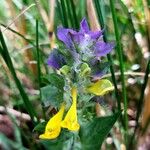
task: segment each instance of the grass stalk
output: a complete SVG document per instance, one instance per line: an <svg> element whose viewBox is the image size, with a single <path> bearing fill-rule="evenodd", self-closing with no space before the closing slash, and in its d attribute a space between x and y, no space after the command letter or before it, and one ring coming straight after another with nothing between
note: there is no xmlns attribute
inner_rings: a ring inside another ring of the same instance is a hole
<svg viewBox="0 0 150 150"><path fill-rule="evenodd" d="M36 20L36 43L37 57L37 63L38 77L39 86L40 98L41 101L41 87L40 89L41 85L41 72L40 61L41 55L40 57L39 43L39 38L38 25L38 20ZM43 106L42 104L43 117L46 119L45 111Z"/></svg>
<svg viewBox="0 0 150 150"><path fill-rule="evenodd" d="M75 28L78 29L79 28L79 24L76 13L75 6L73 0L70 0L71 7L72 11L72 14L74 19L72 20L74 20Z"/></svg>
<svg viewBox="0 0 150 150"><path fill-rule="evenodd" d="M147 84L149 76L148 78L148 76L150 72L150 59L149 59L146 69L144 78L144 82L142 86L141 93L138 103L137 107L137 111L136 120L138 125L138 122L140 115L142 111L142 107L144 102L144 94Z"/></svg>
<svg viewBox="0 0 150 150"><path fill-rule="evenodd" d="M36 43L37 57L37 63L38 75L39 89L41 85L41 75L40 62L40 56L39 45L39 41L38 36L39 38L38 31L38 20L36 20ZM41 96L41 91L40 93L40 98Z"/></svg>
<svg viewBox="0 0 150 150"><path fill-rule="evenodd" d="M148 61L146 69L144 78L144 82L142 86L140 97L137 105L137 109L136 120L136 125L131 139L132 139L129 144L129 147L127 148L132 148L133 146L133 142L135 139L136 132L138 128L139 124L138 121L139 123L139 118L141 114L142 110L142 108L144 101L144 95L148 80L150 71L150 58L149 61ZM149 124L149 120L146 124L146 125L143 130L142 133L143 134L146 130Z"/></svg>
<svg viewBox="0 0 150 150"><path fill-rule="evenodd" d="M72 10L70 3L70 1L66 1L66 5L68 17L69 21L68 20L69 24L70 22L69 27L75 28L75 22L73 17Z"/></svg>
<svg viewBox="0 0 150 150"><path fill-rule="evenodd" d="M31 40L27 38L23 35L9 27L7 27L7 26L1 23L0 24L0 25L6 28L6 26L8 31L9 30L15 34L19 36L23 39L29 43L34 47L35 47L35 45Z"/></svg>
<svg viewBox="0 0 150 150"><path fill-rule="evenodd" d="M66 0L60 0L60 6L57 7L61 7L61 10L59 10L59 13L61 13L60 16L62 16L62 22L64 27L70 27L78 29L79 28L79 24L78 22L76 13L74 4L73 0L68 0L70 1Z"/></svg>
<svg viewBox="0 0 150 150"><path fill-rule="evenodd" d="M31 118L34 124L36 122L37 116L35 110L34 110L31 102L30 102L28 97L26 93L21 84L21 83L18 78L16 73L10 56L5 42L1 31L0 32L0 42L1 40L0 52L10 71L14 80L19 91L25 105L25 107Z"/></svg>
<svg viewBox="0 0 150 150"><path fill-rule="evenodd" d="M66 8L65 0L60 0L62 10L61 8L62 12L62 14L63 26L67 28L68 27L69 27L68 21L67 18L68 18Z"/></svg>
<svg viewBox="0 0 150 150"><path fill-rule="evenodd" d="M127 143L128 127L128 121L127 108L128 106L126 94L125 80L124 73L124 67L123 56L123 52L122 48L121 43L119 32L119 30L117 29L119 29L117 21L117 17L114 5L114 1L112 0L110 0L110 6L112 14L113 21L114 25L115 35L117 44L116 47L119 58L120 66L121 77L122 89L123 96L124 106L124 115L125 131L125 140Z"/></svg>
<svg viewBox="0 0 150 150"><path fill-rule="evenodd" d="M114 71L112 58L110 54L107 55L108 60L110 63L110 68L112 80L115 88L115 95L117 100L118 110L119 111L121 111L121 105L120 98L118 93L117 82L116 80ZM101 9L100 5L99 0L94 0L97 13L100 25L103 30L105 27L104 21L103 18ZM104 42L107 42L107 39L106 30L103 35L103 38Z"/></svg>

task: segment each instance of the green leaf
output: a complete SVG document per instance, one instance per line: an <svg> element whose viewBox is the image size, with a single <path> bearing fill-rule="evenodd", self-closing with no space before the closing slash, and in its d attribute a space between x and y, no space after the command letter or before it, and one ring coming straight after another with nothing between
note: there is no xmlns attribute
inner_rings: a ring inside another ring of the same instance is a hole
<svg viewBox="0 0 150 150"><path fill-rule="evenodd" d="M44 133L46 124L48 123L44 121L45 122L42 122L35 126L36 127L32 130L35 131L36 131L40 133Z"/></svg>
<svg viewBox="0 0 150 150"><path fill-rule="evenodd" d="M64 129L61 133L61 134L57 139L51 140L41 140L41 142L45 148L47 150L66 150L66 147L69 147L70 150L72 146L73 135L72 133L65 130Z"/></svg>
<svg viewBox="0 0 150 150"><path fill-rule="evenodd" d="M54 86L60 89L64 89L63 88L65 84L64 80L62 76L55 73L51 73L51 74L45 76L46 79Z"/></svg>
<svg viewBox="0 0 150 150"><path fill-rule="evenodd" d="M5 150L13 150L17 149L22 150L26 150L26 148L21 144L23 143L16 142L12 140L11 140L6 136L2 133L0 133L0 141L1 145L0 149L1 147Z"/></svg>
<svg viewBox="0 0 150 150"><path fill-rule="evenodd" d="M41 89L41 93L42 101L45 107L49 107L47 106L51 105L55 107L57 107L61 105L59 104L63 102L63 91L52 85L47 85L49 86L46 86L42 88Z"/></svg>
<svg viewBox="0 0 150 150"><path fill-rule="evenodd" d="M82 147L84 150L88 150L95 149L95 150L100 149L101 146L105 138L114 124L117 120L121 113L122 112L118 112L111 116L105 117L96 118L90 122L86 123L85 125L81 126L80 133L80 135Z"/></svg>

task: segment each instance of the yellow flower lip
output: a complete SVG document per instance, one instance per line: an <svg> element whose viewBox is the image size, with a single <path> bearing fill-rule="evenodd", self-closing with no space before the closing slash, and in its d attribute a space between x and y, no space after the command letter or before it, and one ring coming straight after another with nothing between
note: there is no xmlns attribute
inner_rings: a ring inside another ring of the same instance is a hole
<svg viewBox="0 0 150 150"><path fill-rule="evenodd" d="M76 109L77 105L76 107L77 99L77 90L74 86L72 89L72 99L73 101L71 106L68 112L65 117L65 118L61 123L61 127L66 128L69 130L74 131L78 131L80 127L80 126L77 120L77 107Z"/></svg>
<svg viewBox="0 0 150 150"><path fill-rule="evenodd" d="M65 106L63 103L58 113L51 118L48 122L45 128L45 132L38 137L41 139L54 139L58 137L61 131L61 127L66 128L69 130L74 131L78 131L80 127L80 126L77 120L77 110L76 106L77 100L77 90L74 86L72 89L72 101L73 101L71 106L65 117L63 121L62 120L65 108Z"/></svg>
<svg viewBox="0 0 150 150"><path fill-rule="evenodd" d="M63 103L60 109L57 113L57 114L52 117L48 122L45 128L45 130L44 134L42 134L38 137L41 139L54 139L58 137L60 133L61 129L61 123L65 108L65 106Z"/></svg>
<svg viewBox="0 0 150 150"><path fill-rule="evenodd" d="M106 79L102 79L96 82L97 83L93 83L87 88L87 92L94 94L98 96L102 96L109 92L110 91L114 90L114 87L110 81Z"/></svg>

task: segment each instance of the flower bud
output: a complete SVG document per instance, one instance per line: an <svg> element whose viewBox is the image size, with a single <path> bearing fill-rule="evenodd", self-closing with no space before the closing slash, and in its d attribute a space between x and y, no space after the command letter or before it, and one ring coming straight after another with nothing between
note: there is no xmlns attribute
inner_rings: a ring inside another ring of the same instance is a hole
<svg viewBox="0 0 150 150"><path fill-rule="evenodd" d="M81 66L80 71L80 76L86 76L86 75L90 74L91 70L91 69L87 63L83 63Z"/></svg>
<svg viewBox="0 0 150 150"><path fill-rule="evenodd" d="M58 70L64 75L67 75L70 71L70 67L66 65L63 66L63 67Z"/></svg>

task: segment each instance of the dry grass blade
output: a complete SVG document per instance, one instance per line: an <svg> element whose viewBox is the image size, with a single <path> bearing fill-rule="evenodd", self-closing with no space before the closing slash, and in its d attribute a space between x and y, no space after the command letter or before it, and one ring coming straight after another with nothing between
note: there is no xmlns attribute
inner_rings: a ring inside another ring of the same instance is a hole
<svg viewBox="0 0 150 150"><path fill-rule="evenodd" d="M27 11L32 7L36 5L34 3L32 4L28 7L22 10L20 14L19 14L14 18L10 24L8 24L8 25L2 32L6 31L14 22L15 24L16 19L17 21L19 17L20 17Z"/></svg>
<svg viewBox="0 0 150 150"><path fill-rule="evenodd" d="M143 108L142 121L141 120L142 126L144 128L149 120L150 116L150 108L149 110L150 106L150 81L149 79L148 84L145 91L145 100Z"/></svg>
<svg viewBox="0 0 150 150"><path fill-rule="evenodd" d="M8 108L6 108L2 106L0 106L0 113L7 113L7 112L13 115L19 119L19 120L30 121L31 121L31 119L29 115L13 109L11 108L6 107Z"/></svg>
<svg viewBox="0 0 150 150"><path fill-rule="evenodd" d="M53 30L54 32L54 23L55 9L55 2L57 1L53 0L49 0L50 6L49 21L49 25L48 29L50 44L51 48L54 48L54 44L55 36Z"/></svg>
<svg viewBox="0 0 150 150"><path fill-rule="evenodd" d="M93 31L100 30L100 25L99 25L95 10L94 5L92 0L88 0L86 1L87 3L87 11L89 19L90 26Z"/></svg>
<svg viewBox="0 0 150 150"><path fill-rule="evenodd" d="M129 76L127 75L135 76L139 76L144 77L145 75L145 73L143 72L124 72L124 75ZM111 76L110 72L109 74L104 75L102 78L112 77ZM115 76L120 76L122 74L119 72L115 72ZM149 78L150 76L150 75L148 76Z"/></svg>
<svg viewBox="0 0 150 150"><path fill-rule="evenodd" d="M38 10L45 25L48 30L49 24L49 20L48 16L46 12L39 2L38 0L34 0Z"/></svg>

